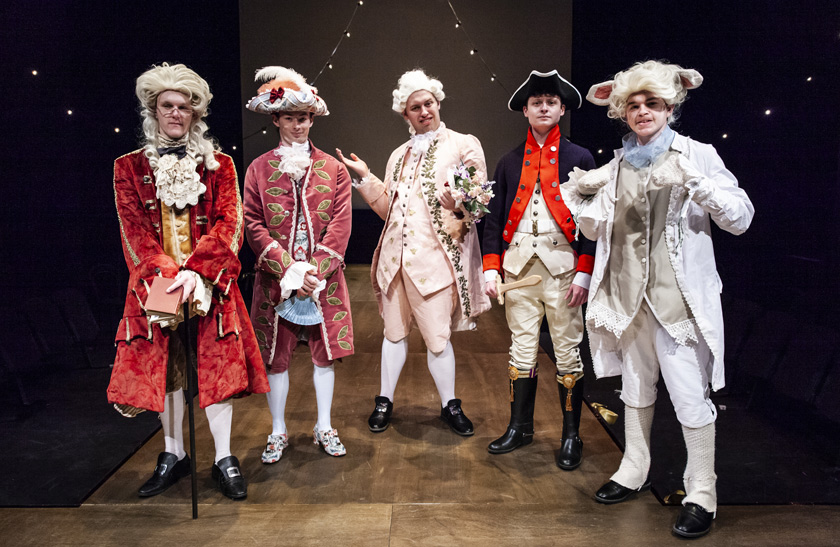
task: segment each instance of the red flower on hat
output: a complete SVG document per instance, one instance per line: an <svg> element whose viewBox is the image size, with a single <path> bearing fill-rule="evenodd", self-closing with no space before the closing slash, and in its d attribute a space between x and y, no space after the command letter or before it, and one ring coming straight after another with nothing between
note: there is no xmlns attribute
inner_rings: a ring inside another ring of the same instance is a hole
<svg viewBox="0 0 840 547"><path fill-rule="evenodd" d="M278 100L282 99L286 91L281 87L275 89L271 89L270 94L270 101L272 104Z"/></svg>

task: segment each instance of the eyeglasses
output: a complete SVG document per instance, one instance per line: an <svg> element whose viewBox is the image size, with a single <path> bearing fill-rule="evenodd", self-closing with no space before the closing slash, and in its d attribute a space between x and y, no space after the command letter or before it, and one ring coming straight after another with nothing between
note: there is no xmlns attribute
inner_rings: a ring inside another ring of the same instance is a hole
<svg viewBox="0 0 840 547"><path fill-rule="evenodd" d="M157 107L160 112L166 117L174 117L174 116L176 110L182 117L188 117L192 115L193 111L191 107L187 106L179 106L168 104L164 104Z"/></svg>

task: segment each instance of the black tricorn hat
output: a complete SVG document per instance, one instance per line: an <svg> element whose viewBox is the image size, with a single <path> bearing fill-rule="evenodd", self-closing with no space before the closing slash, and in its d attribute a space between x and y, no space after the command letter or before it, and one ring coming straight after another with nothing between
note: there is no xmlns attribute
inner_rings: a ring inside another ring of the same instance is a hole
<svg viewBox="0 0 840 547"><path fill-rule="evenodd" d="M508 103L508 108L512 111L521 111L527 104L528 98L535 95L550 94L560 96L562 103L568 108L579 108L582 103L582 97L578 90L569 82L559 75L556 69L544 74L535 70L530 73L526 81L514 92Z"/></svg>

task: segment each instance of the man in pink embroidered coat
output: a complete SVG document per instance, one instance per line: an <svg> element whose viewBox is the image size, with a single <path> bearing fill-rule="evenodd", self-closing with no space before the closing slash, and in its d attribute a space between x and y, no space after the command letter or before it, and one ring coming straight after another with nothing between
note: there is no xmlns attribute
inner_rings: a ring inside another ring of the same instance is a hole
<svg viewBox="0 0 840 547"><path fill-rule="evenodd" d="M408 335L413 323L418 326L427 347L427 362L442 401L441 417L458 435L467 436L474 434L473 425L463 412L454 392L455 362L450 336L452 330L474 329L477 316L490 308L489 298L483 293L483 271L474 217L450 192L451 171L460 166L475 168L474 183L486 183L486 168L483 151L477 138L450 130L440 121L440 102L444 97L441 83L418 69L403 74L394 93L393 107L410 125L411 139L393 152L388 162L384 181L377 178L354 153L349 160L338 151L339 157L362 179L357 189L375 212L385 220L385 226L373 258L372 281L385 324L382 357L380 395L375 398L375 408L368 421L371 432L383 432L389 425L396 385L407 355Z"/></svg>
<svg viewBox="0 0 840 547"><path fill-rule="evenodd" d="M160 454L154 474L139 490L141 498L156 495L190 472L189 458L184 448L182 425L184 413L183 383L187 360L177 327L183 318L165 320L144 310L149 287L155 275L175 279L174 287L183 286L183 300L193 295L192 311L197 315L198 394L200 407L205 408L217 452L211 474L224 494L236 500L247 496L238 461L230 452L232 397L252 392L262 393L268 390L265 374L259 363L259 351L236 280L241 267L237 257L243 238L243 214L236 174L231 158L216 151L213 143L204 136L208 128L203 120L212 95L206 82L184 65L153 67L138 78L136 92L141 105L146 147L117 159L114 168L114 190L125 260L131 273L123 316L116 337L117 353L107 397L123 415L133 416L146 409L160 412L166 450Z"/></svg>
<svg viewBox="0 0 840 547"><path fill-rule="evenodd" d="M339 161L314 147L307 137L315 116L328 114L325 103L297 72L283 67L265 67L258 72L256 79L265 82L247 105L252 111L271 115L280 137L279 146L254 160L248 168L245 180L245 210L247 238L257 257L257 271L251 313L271 388L268 398L273 427L261 460L267 464L278 462L288 442L285 420L285 405L289 388L288 369L292 354L299 343L309 344L319 417L313 431L315 440L329 455L342 456L347 452L331 423L330 415L335 378L334 362L354 352L349 296L344 277L344 255L351 231L351 181L346 169ZM308 304L316 318L300 318L298 312L286 313L290 308L303 309Z"/></svg>

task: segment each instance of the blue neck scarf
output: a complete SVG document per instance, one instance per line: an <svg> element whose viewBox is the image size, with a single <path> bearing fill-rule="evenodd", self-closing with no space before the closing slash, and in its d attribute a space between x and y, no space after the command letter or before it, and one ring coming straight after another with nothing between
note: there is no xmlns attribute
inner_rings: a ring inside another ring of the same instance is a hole
<svg viewBox="0 0 840 547"><path fill-rule="evenodd" d="M666 126L657 138L644 145L639 144L635 133L631 132L624 136L622 140L623 148L625 153L624 158L632 165L637 168L642 168L646 166L651 165L664 153L669 149L674 139L676 134L669 126Z"/></svg>

